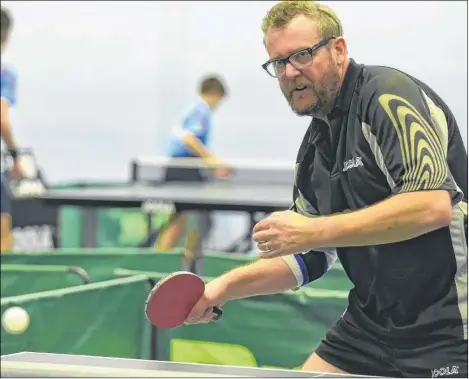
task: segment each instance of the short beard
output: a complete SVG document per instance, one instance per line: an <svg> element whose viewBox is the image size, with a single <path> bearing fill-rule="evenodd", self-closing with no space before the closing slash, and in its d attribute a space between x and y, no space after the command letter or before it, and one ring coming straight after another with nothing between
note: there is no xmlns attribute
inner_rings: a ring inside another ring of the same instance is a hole
<svg viewBox="0 0 469 379"><path fill-rule="evenodd" d="M325 116L331 111L333 104L340 90L340 76L338 72L334 71L328 75L329 84L327 87L320 84L311 83L311 89L315 94L317 101L308 107L300 108L295 108L293 101L293 93L284 94L293 112L299 116Z"/></svg>
<svg viewBox="0 0 469 379"><path fill-rule="evenodd" d="M316 95L317 101L309 107L300 108L296 108L293 103L293 96L291 95L287 99L289 103L290 107L295 114L299 116L314 116L327 114L330 107L330 103L329 99L333 100L335 97L330 96L328 89L324 87L317 89L313 87L312 89Z"/></svg>

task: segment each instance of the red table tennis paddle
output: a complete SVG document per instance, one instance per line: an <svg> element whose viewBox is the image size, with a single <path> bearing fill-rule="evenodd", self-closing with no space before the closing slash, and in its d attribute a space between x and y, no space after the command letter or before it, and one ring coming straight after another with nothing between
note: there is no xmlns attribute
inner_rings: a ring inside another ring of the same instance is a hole
<svg viewBox="0 0 469 379"><path fill-rule="evenodd" d="M187 271L180 271L169 275L157 283L150 292L146 302L145 311L147 319L155 326L159 328L175 328L184 323L194 306L203 295L205 290L205 285L202 279L197 275ZM222 315L222 309L213 306L212 311L214 314L214 321L218 320Z"/></svg>

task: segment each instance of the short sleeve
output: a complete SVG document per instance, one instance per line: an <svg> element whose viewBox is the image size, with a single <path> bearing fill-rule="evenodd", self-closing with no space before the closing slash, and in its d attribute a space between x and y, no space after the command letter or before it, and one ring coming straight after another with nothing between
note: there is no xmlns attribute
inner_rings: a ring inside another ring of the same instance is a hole
<svg viewBox="0 0 469 379"><path fill-rule="evenodd" d="M426 190L446 190L450 192L454 203L458 202L462 197L462 193L456 184L448 167L447 161L448 139L448 127L445 114L425 92L411 78L397 71L389 74L375 77L364 87L361 107L363 135L368 142L378 165L386 177L391 189L394 194Z"/></svg>
<svg viewBox="0 0 469 379"><path fill-rule="evenodd" d="M208 112L204 112L203 109L195 109L184 121L183 130L189 132L193 134L197 137L201 139L205 139L209 132L210 128L210 116Z"/></svg>
<svg viewBox="0 0 469 379"><path fill-rule="evenodd" d="M16 74L14 71L8 68L2 68L1 77L1 98L7 100L10 106L16 105L16 80L17 82Z"/></svg>

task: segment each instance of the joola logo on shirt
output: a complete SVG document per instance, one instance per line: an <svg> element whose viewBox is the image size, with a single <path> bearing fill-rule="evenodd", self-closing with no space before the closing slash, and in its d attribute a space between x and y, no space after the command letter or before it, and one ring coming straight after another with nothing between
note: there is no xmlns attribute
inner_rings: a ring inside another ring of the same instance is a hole
<svg viewBox="0 0 469 379"><path fill-rule="evenodd" d="M355 168L360 166L364 166L362 161L362 157L358 156L357 157L350 159L344 162L344 166L343 171L344 172L352 168Z"/></svg>
<svg viewBox="0 0 469 379"><path fill-rule="evenodd" d="M431 370L432 374L432 378L435 378L447 376L456 374L456 376L459 372L459 366L453 366L451 367L442 367L438 369L435 369Z"/></svg>

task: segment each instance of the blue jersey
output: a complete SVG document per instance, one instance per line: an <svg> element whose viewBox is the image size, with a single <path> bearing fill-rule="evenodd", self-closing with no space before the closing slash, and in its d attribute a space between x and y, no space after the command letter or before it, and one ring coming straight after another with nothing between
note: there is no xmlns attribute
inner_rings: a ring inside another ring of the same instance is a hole
<svg viewBox="0 0 469 379"><path fill-rule="evenodd" d="M1 99L4 100L4 99L8 102L9 106L14 106L16 103L16 72L10 67L2 64L1 69ZM3 151L4 147L3 138L1 141L1 148L2 152L1 157L1 165L2 181L5 164Z"/></svg>
<svg viewBox="0 0 469 379"><path fill-rule="evenodd" d="M1 68L1 98L7 100L10 106L14 106L16 103L16 73L11 67L3 66Z"/></svg>
<svg viewBox="0 0 469 379"><path fill-rule="evenodd" d="M168 154L172 157L194 157L194 154L183 144L182 139L184 133L189 132L196 136L204 146L208 146L209 142L209 137L212 126L212 109L201 99L194 105L193 105L185 115L179 124L175 126L172 132Z"/></svg>

